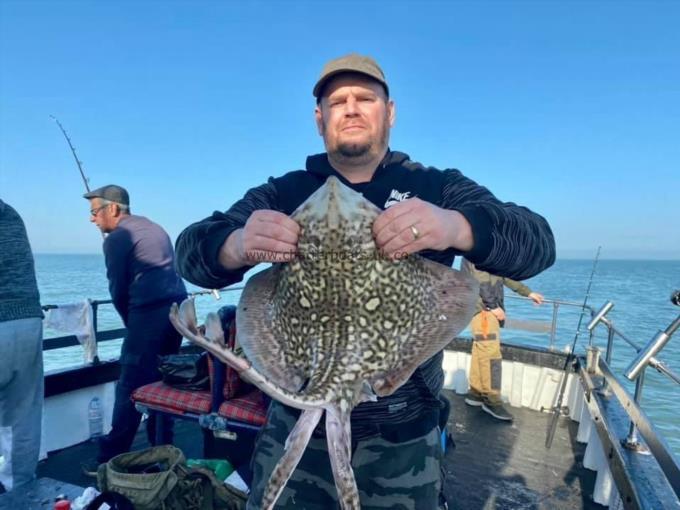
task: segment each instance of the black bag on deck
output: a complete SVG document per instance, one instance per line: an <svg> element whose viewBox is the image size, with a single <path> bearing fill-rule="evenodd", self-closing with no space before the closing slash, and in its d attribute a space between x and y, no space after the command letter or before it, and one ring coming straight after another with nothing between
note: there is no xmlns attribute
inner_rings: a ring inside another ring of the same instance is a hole
<svg viewBox="0 0 680 510"><path fill-rule="evenodd" d="M216 478L213 472L207 469L187 467L183 452L170 444L118 455L99 467L97 475L98 490L115 492L128 498L136 510L244 510L247 496L232 488L228 488Z"/></svg>
<svg viewBox="0 0 680 510"><path fill-rule="evenodd" d="M210 386L207 356L207 352L202 353L182 354L175 354L163 356L159 356L159 369L164 383L175 388L185 390L194 390L201 391L208 390Z"/></svg>

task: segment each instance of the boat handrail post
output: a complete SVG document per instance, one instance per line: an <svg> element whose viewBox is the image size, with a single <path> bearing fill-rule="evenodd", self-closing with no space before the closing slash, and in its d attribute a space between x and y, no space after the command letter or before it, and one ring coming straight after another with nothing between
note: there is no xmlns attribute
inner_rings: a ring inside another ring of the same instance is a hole
<svg viewBox="0 0 680 510"><path fill-rule="evenodd" d="M629 432L626 438L621 441L622 446L627 449L635 452L648 455L650 451L643 443L639 441L638 432L633 420L631 419L629 428ZM634 400L637 405L640 406L644 384L645 374L645 369L644 367L637 378L634 395Z"/></svg>
<svg viewBox="0 0 680 510"><path fill-rule="evenodd" d="M602 317L601 322L607 327L607 342L605 354L605 361L607 366L611 366L611 362L613 353L613 347L616 331L612 323L609 319ZM609 394L608 383L607 378L602 378L601 386L598 390L599 394L605 396Z"/></svg>
<svg viewBox="0 0 680 510"><path fill-rule="evenodd" d="M554 352L555 348L556 333L558 314L560 303L556 301L553 301L553 308L551 328L550 330L549 349Z"/></svg>
<svg viewBox="0 0 680 510"><path fill-rule="evenodd" d="M97 340L98 328L98 302L95 300L91 300L90 304L92 308L93 316L93 329L95 333L95 341L99 341Z"/></svg>
<svg viewBox="0 0 680 510"><path fill-rule="evenodd" d="M100 360L98 354L99 343L98 336L98 309L99 303L95 300L89 300L92 310L94 338L96 346L95 352L98 353L94 357L92 364L96 365L100 363Z"/></svg>
<svg viewBox="0 0 680 510"><path fill-rule="evenodd" d="M607 321L602 321L606 324L608 333L607 345L605 357L607 364L611 366L611 362L613 353L613 347L615 335L615 330L612 324L609 320L605 320Z"/></svg>

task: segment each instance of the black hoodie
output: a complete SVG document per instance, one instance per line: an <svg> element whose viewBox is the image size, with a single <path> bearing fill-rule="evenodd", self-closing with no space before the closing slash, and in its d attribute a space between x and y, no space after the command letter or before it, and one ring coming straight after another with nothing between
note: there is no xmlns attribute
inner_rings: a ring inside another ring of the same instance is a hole
<svg viewBox="0 0 680 510"><path fill-rule="evenodd" d="M244 273L251 267L233 271L226 270L218 263L218 253L223 243L232 232L244 226L250 214L256 210L268 209L290 214L333 175L383 210L391 202L416 197L446 209L457 210L471 223L475 247L467 253L450 249L440 252L429 251L421 253L425 257L451 266L455 255L462 255L482 270L517 280L532 277L552 265L555 258L555 245L551 230L545 219L528 209L509 202L501 202L489 191L454 169L440 170L411 161L408 155L390 150L379 165L370 182L355 184L349 182L331 166L325 153L307 157L306 170L293 171L250 190L226 212L215 211L210 217L188 226L177 239L176 248L177 263L180 274L189 281L204 288L219 288L241 281Z"/></svg>
<svg viewBox="0 0 680 510"><path fill-rule="evenodd" d="M482 270L519 280L533 276L553 264L555 256L555 245L551 230L545 219L528 209L509 202L502 202L484 187L467 178L455 169L440 170L414 162L404 153L388 151L369 182L356 184L350 183L331 166L325 153L307 157L306 170L293 171L250 190L226 212L216 212L211 216L188 227L180 234L176 244L176 258L180 274L193 283L206 288L219 288L241 281L249 267L231 271L224 269L218 262L219 250L230 234L243 226L253 211L264 209L275 210L289 215L329 178L333 175L383 210L393 202L416 197L446 209L459 211L471 224L475 247L467 253L452 249L420 252L423 257L451 266L456 255L462 255ZM358 405L352 414L353 431L358 420L400 422L416 418L425 409L439 407L437 396L443 384L442 352L421 366L406 384L389 397Z"/></svg>

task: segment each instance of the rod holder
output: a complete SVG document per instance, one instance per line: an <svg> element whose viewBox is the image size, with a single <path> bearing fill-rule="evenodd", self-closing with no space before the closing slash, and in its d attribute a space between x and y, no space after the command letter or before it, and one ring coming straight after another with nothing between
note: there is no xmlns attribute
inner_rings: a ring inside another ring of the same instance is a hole
<svg viewBox="0 0 680 510"><path fill-rule="evenodd" d="M638 377L641 372L654 357L666 344L671 336L664 331L659 331L645 347L641 349L635 359L630 364L624 373L625 377L633 382Z"/></svg>
<svg viewBox="0 0 680 510"><path fill-rule="evenodd" d="M601 308L593 317L587 326L587 331L592 331L597 325L614 306L614 303L608 300Z"/></svg>

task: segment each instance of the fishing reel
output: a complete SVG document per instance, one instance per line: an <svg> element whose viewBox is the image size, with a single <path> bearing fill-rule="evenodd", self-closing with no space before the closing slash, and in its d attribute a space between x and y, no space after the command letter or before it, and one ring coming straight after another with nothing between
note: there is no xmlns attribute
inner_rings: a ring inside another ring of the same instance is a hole
<svg viewBox="0 0 680 510"><path fill-rule="evenodd" d="M677 306L680 306L680 290L675 290L677 291L673 292L670 299L673 304Z"/></svg>

